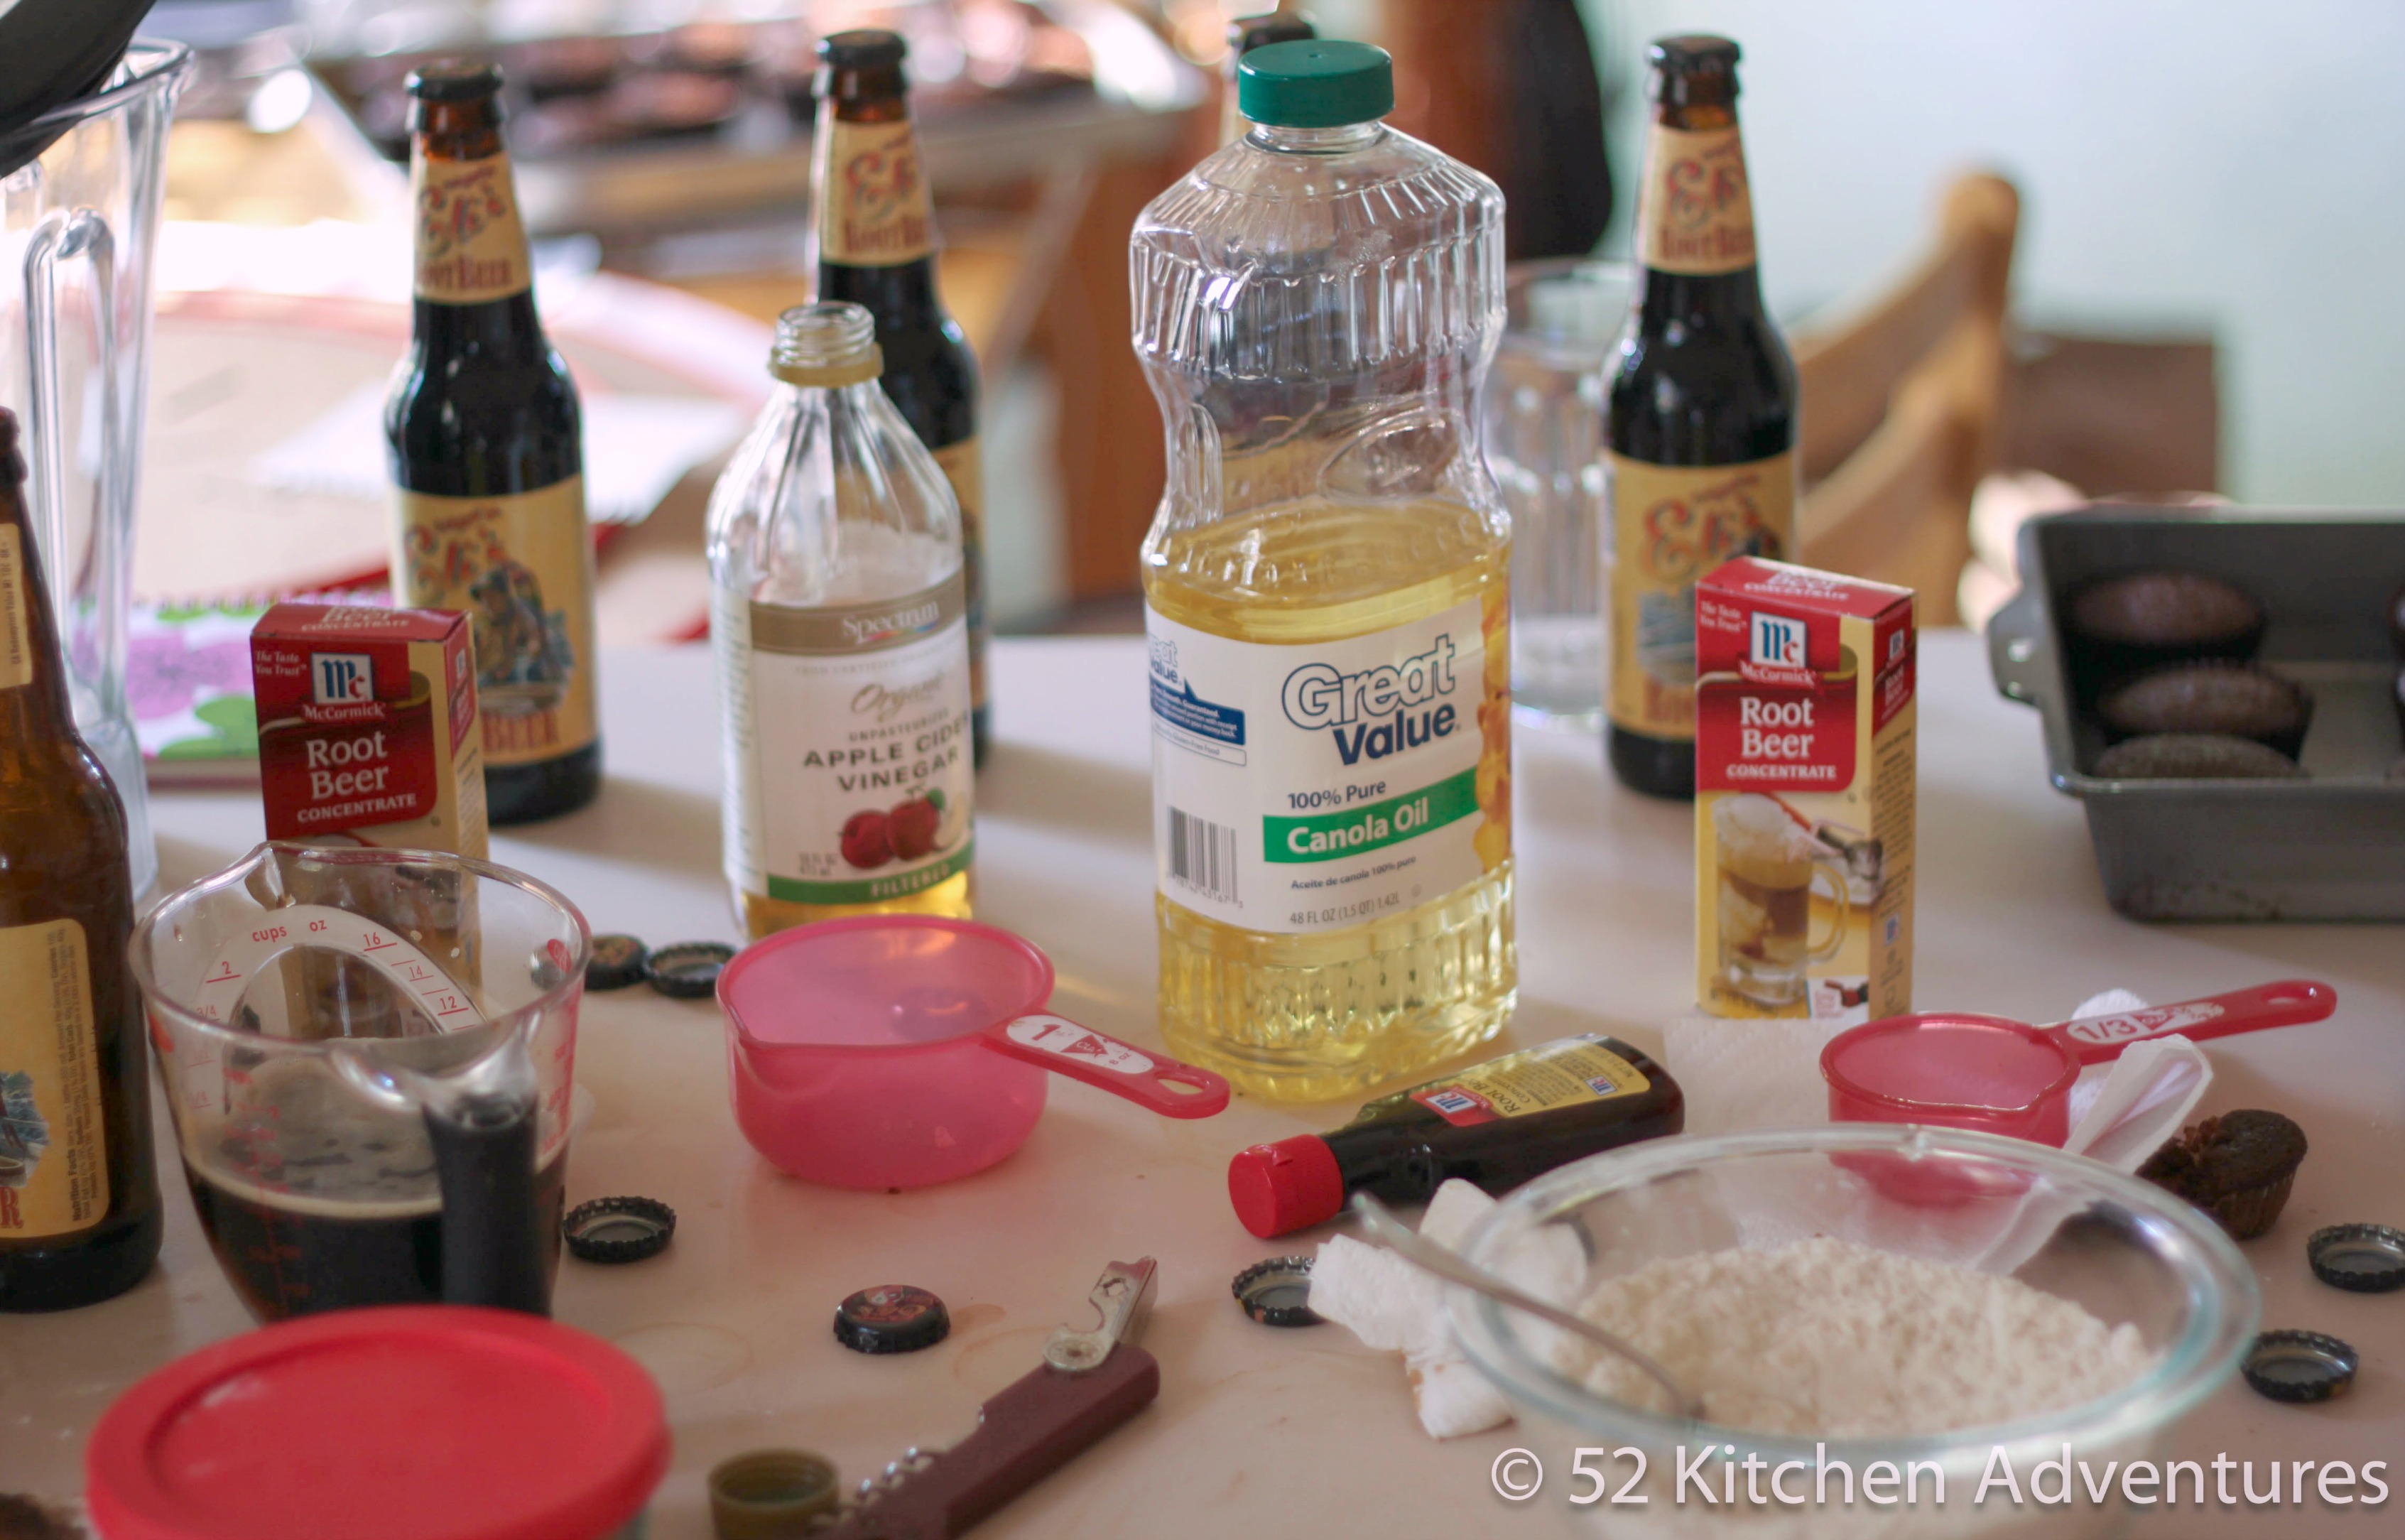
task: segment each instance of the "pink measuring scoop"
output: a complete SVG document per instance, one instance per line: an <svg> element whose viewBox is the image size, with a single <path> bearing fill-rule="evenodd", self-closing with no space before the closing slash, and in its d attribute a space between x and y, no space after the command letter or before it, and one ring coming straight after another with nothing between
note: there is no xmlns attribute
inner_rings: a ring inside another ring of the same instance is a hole
<svg viewBox="0 0 2405 1540"><path fill-rule="evenodd" d="M767 937L744 950L722 973L716 993L727 1023L732 1102L745 1137L777 1166L809 1180L853 1188L917 1187L954 1180L999 1162L1024 1143L1044 1108L1050 1074L1065 1075L1174 1119L1205 1118L1225 1109L1231 1091L1225 1079L1046 1011L1055 975L1044 952L1020 937L990 925L924 915L867 915L800 926Z"/></svg>
<svg viewBox="0 0 2405 1540"><path fill-rule="evenodd" d="M2332 987L2314 981L2290 980L2185 1002L2038 1026L1996 1016L1947 1013L1904 1015L1852 1027L1832 1038L1821 1055L1831 1120L1934 1124L1999 1134L2060 1148L2070 1134L2070 1091L2083 1066L2112 1060L2133 1043L2174 1034L2202 1039L2322 1020L2332 1014L2338 998Z"/></svg>

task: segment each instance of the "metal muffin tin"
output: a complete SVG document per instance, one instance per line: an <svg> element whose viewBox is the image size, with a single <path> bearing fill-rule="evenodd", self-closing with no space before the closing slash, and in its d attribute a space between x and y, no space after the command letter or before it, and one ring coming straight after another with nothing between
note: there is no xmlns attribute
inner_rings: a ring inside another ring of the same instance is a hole
<svg viewBox="0 0 2405 1540"><path fill-rule="evenodd" d="M2020 532L2021 591L1990 624L1991 672L2002 694L2040 710L2052 784L2083 801L2105 892L2115 910L2138 920L2405 920L2405 781L2386 778L2405 747L2394 692L2401 660L2392 653L2383 615L2405 576L2405 514L2390 511L2283 511L2228 507L2175 510L2103 505L2032 520ZM2089 580L2137 570L2189 571L2225 578L2262 603L2269 620L2258 659L2309 686L2317 705L2300 756L2307 780L2105 780L2089 772L2105 743L2102 728L2076 710L2059 619L2070 595Z"/></svg>

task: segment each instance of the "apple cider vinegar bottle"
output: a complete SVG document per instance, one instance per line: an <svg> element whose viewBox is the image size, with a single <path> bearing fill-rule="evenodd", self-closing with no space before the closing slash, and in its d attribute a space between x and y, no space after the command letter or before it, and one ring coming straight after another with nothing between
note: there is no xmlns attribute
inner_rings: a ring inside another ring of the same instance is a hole
<svg viewBox="0 0 2405 1540"><path fill-rule="evenodd" d="M870 312L852 303L799 305L780 317L769 367L781 386L714 487L709 516L712 639L723 723L724 869L751 937L814 921L873 911L969 916L973 846L970 662L959 508L944 473L878 387L881 362Z"/></svg>
<svg viewBox="0 0 2405 1540"><path fill-rule="evenodd" d="M1249 50L1239 63L1239 105L1251 127L1149 205L1131 241L1138 352L1164 412L1171 470L1143 555L1153 735L1160 1024L1171 1052L1220 1072L1249 1095L1324 1100L1390 1081L1461 1053L1498 1032L1515 1002L1510 790L1508 523L1482 459L1475 400L1502 324L1502 197L1490 180L1379 121L1393 106L1391 64L1382 49L1347 42L1288 41Z"/></svg>

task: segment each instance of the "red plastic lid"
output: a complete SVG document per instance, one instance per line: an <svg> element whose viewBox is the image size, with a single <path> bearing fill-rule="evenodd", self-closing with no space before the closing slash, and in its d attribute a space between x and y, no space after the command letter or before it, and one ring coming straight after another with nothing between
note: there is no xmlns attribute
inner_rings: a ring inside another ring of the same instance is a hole
<svg viewBox="0 0 2405 1540"><path fill-rule="evenodd" d="M602 1540L640 1515L668 1465L669 1446L659 1392L640 1364L606 1342L539 1318L500 1310L437 1306L353 1309L272 1325L184 1357L135 1384L99 1420L86 1454L87 1495L92 1522L105 1540Z"/></svg>
<svg viewBox="0 0 2405 1540"><path fill-rule="evenodd" d="M1340 1213L1345 1201L1344 1180L1332 1150L1317 1136L1304 1135L1241 1150L1231 1161L1228 1178L1230 1196L1240 1221L1254 1236L1267 1239L1320 1222Z"/></svg>

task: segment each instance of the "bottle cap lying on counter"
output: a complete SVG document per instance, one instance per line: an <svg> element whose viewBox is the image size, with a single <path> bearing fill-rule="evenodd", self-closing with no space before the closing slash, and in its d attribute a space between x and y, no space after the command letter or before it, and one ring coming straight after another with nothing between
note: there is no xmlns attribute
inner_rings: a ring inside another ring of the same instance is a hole
<svg viewBox="0 0 2405 1540"><path fill-rule="evenodd" d="M659 1393L643 1369L618 1349L583 1333L521 1313L461 1307L396 1307L344 1311L272 1325L184 1357L136 1383L102 1416L86 1452L87 1502L96 1532L107 1540L581 1540L631 1533L669 1462L669 1444Z"/></svg>

